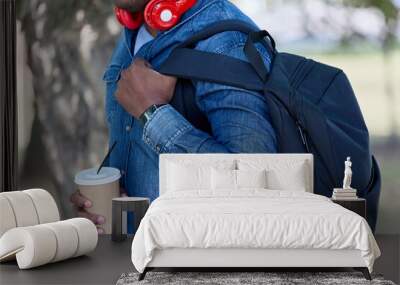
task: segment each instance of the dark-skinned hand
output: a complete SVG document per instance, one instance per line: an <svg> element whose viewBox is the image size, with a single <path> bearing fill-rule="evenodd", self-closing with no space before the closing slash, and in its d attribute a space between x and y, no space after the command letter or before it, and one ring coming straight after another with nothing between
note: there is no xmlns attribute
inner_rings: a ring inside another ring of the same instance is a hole
<svg viewBox="0 0 400 285"><path fill-rule="evenodd" d="M90 210L93 204L92 203L88 198L81 194L79 190L76 190L70 197L70 201L74 206L76 210L78 217L81 217L86 218L90 220L96 225L98 233L100 234L104 234L105 232L102 226L105 222L105 217L97 214L98 213L92 213ZM127 197L127 195L125 189L121 188L120 193L121 197Z"/></svg>
<svg viewBox="0 0 400 285"><path fill-rule="evenodd" d="M149 107L153 105L168 104L173 97L177 78L163 75L152 69L149 63L142 59L136 59L131 66L123 71L120 78L115 96L120 105L129 113L136 118L139 118Z"/></svg>

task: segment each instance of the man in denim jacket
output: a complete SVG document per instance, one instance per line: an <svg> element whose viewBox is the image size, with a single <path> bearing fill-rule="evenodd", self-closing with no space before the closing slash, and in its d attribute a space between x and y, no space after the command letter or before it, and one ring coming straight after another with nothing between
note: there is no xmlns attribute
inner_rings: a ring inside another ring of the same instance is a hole
<svg viewBox="0 0 400 285"><path fill-rule="evenodd" d="M145 25L135 31L124 29L104 75L107 90L106 99L106 112L110 138L110 144L117 142L108 164L121 170L121 186L129 196L147 197L153 200L158 197L158 158L160 153L274 153L277 149L275 133L272 127L268 107L262 95L238 88L200 81L194 82L198 107L206 116L212 128L212 135L197 129L169 104L173 95L176 79L162 75L154 71L165 61L175 46L216 21L232 19L241 20L256 25L235 6L227 0L199 0L194 7L184 14L177 25L164 32L155 31ZM198 43L195 48L202 51L212 52L246 60L243 50L247 37L239 32L225 32ZM90 212L91 201L76 193L71 200L80 208L80 215L90 218L97 224L104 222L104 218ZM149 0L115 0L116 6L136 11L142 11ZM267 67L271 66L270 54L261 46L257 46ZM137 119L149 108L153 108L150 116L144 123Z"/></svg>

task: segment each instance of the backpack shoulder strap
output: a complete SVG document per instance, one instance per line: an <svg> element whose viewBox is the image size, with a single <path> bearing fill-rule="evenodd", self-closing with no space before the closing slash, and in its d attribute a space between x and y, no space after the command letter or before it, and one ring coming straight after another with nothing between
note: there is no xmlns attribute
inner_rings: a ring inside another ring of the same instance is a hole
<svg viewBox="0 0 400 285"><path fill-rule="evenodd" d="M255 47L255 42L262 42L273 54L275 50L275 43L270 35L265 31L259 32L256 27L246 22L235 20L227 20L212 24L180 44L174 49L169 57L161 66L158 70L160 73L181 78L207 81L255 91L260 91L264 90L264 83L267 77L268 71L263 62ZM193 48L196 43L212 36L227 31L238 31L249 35L244 50L249 62L223 55L195 50ZM268 36L269 41L265 40Z"/></svg>
<svg viewBox="0 0 400 285"><path fill-rule="evenodd" d="M169 57L158 70L160 73L185 79L199 80L227 85L244 89L255 91L262 91L264 84L258 76L252 66L247 62L223 55L199 51L186 48L180 48L174 50Z"/></svg>
<svg viewBox="0 0 400 285"><path fill-rule="evenodd" d="M251 24L247 22L239 20L223 20L218 22L211 24L196 34L186 40L177 46L177 48L193 47L193 45L201 41L209 38L217 34L224 32L230 31L234 31L241 32L245 34L250 34L255 32L259 32L258 28ZM268 37L269 43L266 41L262 44L266 44L268 49L272 52L275 50L275 41L269 33L266 36Z"/></svg>

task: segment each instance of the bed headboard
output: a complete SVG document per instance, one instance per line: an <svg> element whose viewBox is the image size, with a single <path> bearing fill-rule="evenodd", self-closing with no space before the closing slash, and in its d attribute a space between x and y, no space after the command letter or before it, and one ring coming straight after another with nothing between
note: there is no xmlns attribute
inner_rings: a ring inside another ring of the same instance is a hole
<svg viewBox="0 0 400 285"><path fill-rule="evenodd" d="M305 162L307 166L306 168L306 172L308 183L307 192L313 193L314 170L313 161L313 154L161 154L159 161L159 191L160 195L166 192L168 163L177 163L185 161L205 162L208 164L213 164L213 162L232 160L232 162L241 161L245 162L254 160L261 161L272 164L277 161L282 162L282 161L295 162Z"/></svg>

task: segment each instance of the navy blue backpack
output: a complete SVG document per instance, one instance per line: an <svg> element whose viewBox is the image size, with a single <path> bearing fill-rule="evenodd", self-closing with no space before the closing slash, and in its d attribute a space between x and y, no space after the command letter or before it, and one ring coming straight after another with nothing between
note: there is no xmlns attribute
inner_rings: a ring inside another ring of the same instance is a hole
<svg viewBox="0 0 400 285"><path fill-rule="evenodd" d="M228 20L213 24L176 47L158 71L164 74L179 77L174 97L171 103L184 117L196 127L211 134L211 128L206 118L198 108L195 99L195 91L191 80L200 80L218 83L263 93L270 109L273 126L277 134L279 153L312 153L314 157L315 173L314 192L331 198L333 188L342 187L344 171L344 162L349 155L353 162L353 179L352 186L358 190L358 196L367 199L367 219L372 229L375 229L381 183L379 168L375 159L371 154L369 142L369 134L351 84L342 70L295 55L277 52L274 41L268 32L256 30L248 23L232 20ZM248 62L223 55L194 50L196 43L219 33L228 31L239 31L249 36L244 48ZM265 67L262 59L256 48L256 43L262 43L274 57L270 71Z"/></svg>

